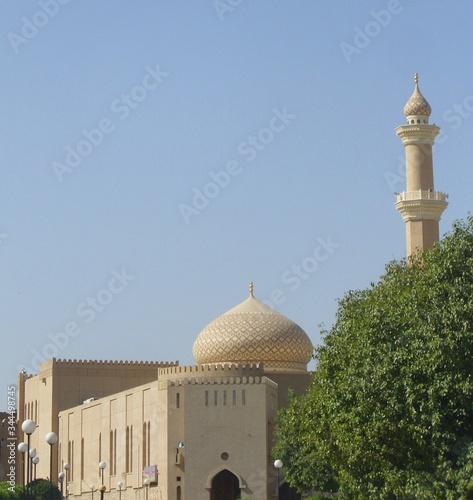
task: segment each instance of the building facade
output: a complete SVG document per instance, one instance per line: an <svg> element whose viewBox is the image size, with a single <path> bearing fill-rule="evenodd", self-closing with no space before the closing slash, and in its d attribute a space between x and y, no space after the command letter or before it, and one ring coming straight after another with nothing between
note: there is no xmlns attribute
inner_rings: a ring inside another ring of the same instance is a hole
<svg viewBox="0 0 473 500"><path fill-rule="evenodd" d="M226 500L245 498L264 500L274 498L283 481L274 466L272 454L274 421L278 408L287 403L290 387L297 395L304 392L311 380L307 365L311 358L313 347L308 337L299 326L255 298L251 287L248 299L210 323L197 337L193 351L198 364L194 366L179 366L177 362L143 363L51 360L41 365L39 375L19 374L19 423L28 418L35 421L37 429L30 437L30 445L43 458L37 466L38 477L49 477L49 452L53 457L53 479L63 470L70 497L92 498L103 484L109 498L150 499ZM51 447L43 438L50 430L58 434L59 442Z"/></svg>

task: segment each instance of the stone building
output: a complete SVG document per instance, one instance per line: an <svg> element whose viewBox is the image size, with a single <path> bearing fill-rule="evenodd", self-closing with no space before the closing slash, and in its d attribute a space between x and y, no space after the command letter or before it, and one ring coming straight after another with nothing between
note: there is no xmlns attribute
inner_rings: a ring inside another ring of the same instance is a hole
<svg viewBox="0 0 473 500"><path fill-rule="evenodd" d="M289 387L300 395L311 381L307 367L313 348L307 334L296 324L256 299L250 286L250 295L245 301L213 321L200 333L194 344L193 352L198 364L194 366L179 366L177 362L163 363L51 360L42 364L38 375L19 374L19 423L28 418L36 421L37 429L31 436L30 448L35 448L43 459L37 466L38 475L49 477L49 452L53 454L53 479L69 463L66 480L70 497L91 498L98 487L105 484L109 498L187 499L192 500L251 498L263 500L274 498L277 491L278 474L272 456L274 419L278 408L287 402ZM59 443L50 447L43 437L50 431L58 433ZM99 462L105 462L105 469L100 469Z"/></svg>

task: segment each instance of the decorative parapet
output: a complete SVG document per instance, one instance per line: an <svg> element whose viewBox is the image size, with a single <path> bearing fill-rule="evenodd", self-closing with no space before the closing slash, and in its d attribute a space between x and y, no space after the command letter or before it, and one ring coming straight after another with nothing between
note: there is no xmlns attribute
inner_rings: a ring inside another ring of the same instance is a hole
<svg viewBox="0 0 473 500"><path fill-rule="evenodd" d="M222 377L211 378L204 377L168 379L159 382L161 388L168 387L175 387L189 385L252 385L265 384L275 388L277 387L277 383L265 376L244 376L240 377Z"/></svg>
<svg viewBox="0 0 473 500"><path fill-rule="evenodd" d="M180 366L160 368L158 372L158 378L161 379L199 378L199 377L208 378L247 376L258 376L260 377L264 375L264 368L262 363L232 363L230 364L200 365Z"/></svg>
<svg viewBox="0 0 473 500"><path fill-rule="evenodd" d="M179 365L178 361L169 362L141 361L129 361L107 360L83 360L59 359L55 361L56 366L81 367L108 367L112 368L121 367L129 367L138 368L142 367L147 368L154 368L175 367Z"/></svg>
<svg viewBox="0 0 473 500"><path fill-rule="evenodd" d="M439 191L427 190L417 190L415 191L411 191L399 193L397 195L397 202L402 201L408 201L424 199L427 200L440 200L445 202L448 198L448 194Z"/></svg>
<svg viewBox="0 0 473 500"><path fill-rule="evenodd" d="M406 125L400 126L395 129L396 133L401 139L404 146L412 144L428 144L432 146L434 142L435 138L438 134L440 130L439 126L434 125L424 124L417 124L415 125Z"/></svg>
<svg viewBox="0 0 473 500"><path fill-rule="evenodd" d="M415 191L410 191L397 194L397 200L394 207L400 212L405 222L413 220L434 220L439 221L443 212L448 207L448 194L439 191L427 190L419 190Z"/></svg>

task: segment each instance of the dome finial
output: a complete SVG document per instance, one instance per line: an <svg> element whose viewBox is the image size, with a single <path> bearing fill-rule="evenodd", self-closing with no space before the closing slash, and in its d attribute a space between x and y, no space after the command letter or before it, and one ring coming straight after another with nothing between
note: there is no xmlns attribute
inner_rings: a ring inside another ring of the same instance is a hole
<svg viewBox="0 0 473 500"><path fill-rule="evenodd" d="M414 76L414 80L415 84L418 84L418 73L415 73Z"/></svg>
<svg viewBox="0 0 473 500"><path fill-rule="evenodd" d="M253 296L253 291L254 287L253 286L253 282L250 282L249 289L250 296L252 296L253 298L254 294Z"/></svg>

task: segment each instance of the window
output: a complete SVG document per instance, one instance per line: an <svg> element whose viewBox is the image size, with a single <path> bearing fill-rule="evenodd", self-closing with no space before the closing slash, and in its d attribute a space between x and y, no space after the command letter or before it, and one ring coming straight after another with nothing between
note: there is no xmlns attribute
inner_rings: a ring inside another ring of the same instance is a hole
<svg viewBox="0 0 473 500"><path fill-rule="evenodd" d="M80 475L80 479L83 480L84 478L84 459L85 455L84 446L84 438L82 438L81 441L81 454Z"/></svg>
<svg viewBox="0 0 473 500"><path fill-rule="evenodd" d="M148 427L147 438L147 461L149 465L151 463L150 456L150 423L148 420L147 429Z"/></svg>
<svg viewBox="0 0 473 500"><path fill-rule="evenodd" d="M236 398L237 400L236 390L233 390L233 396L232 394L233 401L233 405L236 405Z"/></svg>
<svg viewBox="0 0 473 500"><path fill-rule="evenodd" d="M227 403L227 392L225 389L223 392L223 405L226 405Z"/></svg>
<svg viewBox="0 0 473 500"><path fill-rule="evenodd" d="M113 459L113 431L110 431L109 448L110 465L109 463L110 470L110 474L113 475L113 470L114 466Z"/></svg>
<svg viewBox="0 0 473 500"><path fill-rule="evenodd" d="M131 473L133 470L133 445L132 447L133 441L133 426L126 426L126 434L125 438L126 444L126 448L125 452L126 456L125 465L125 469L126 473Z"/></svg>
<svg viewBox="0 0 473 500"><path fill-rule="evenodd" d="M145 466L149 465L147 459L147 425L145 421L143 424L143 440L142 447L143 453L142 458L143 466Z"/></svg>
<svg viewBox="0 0 473 500"><path fill-rule="evenodd" d="M218 392L216 391L214 391L214 405L217 406L218 402Z"/></svg>
<svg viewBox="0 0 473 500"><path fill-rule="evenodd" d="M130 465L129 461L130 449L130 430L128 426L126 427L125 446L126 447L125 454L125 470L128 474L130 471Z"/></svg>
<svg viewBox="0 0 473 500"><path fill-rule="evenodd" d="M176 408L180 408L180 394L178 391L176 394Z"/></svg>
<svg viewBox="0 0 473 500"><path fill-rule="evenodd" d="M208 406L209 404L209 391L206 390L205 393L205 406Z"/></svg>
<svg viewBox="0 0 473 500"><path fill-rule="evenodd" d="M145 466L150 465L151 461L150 460L150 422L148 421L143 423L143 441L142 446L143 452L142 456L143 466Z"/></svg>
<svg viewBox="0 0 473 500"><path fill-rule="evenodd" d="M242 390L242 405L246 405L246 394L245 390Z"/></svg>
<svg viewBox="0 0 473 500"><path fill-rule="evenodd" d="M70 479L71 483L74 479L74 441L69 441L68 444L68 461L70 465L69 481Z"/></svg>
<svg viewBox="0 0 473 500"><path fill-rule="evenodd" d="M116 429L110 432L110 474L112 475L116 475L116 444L117 440L116 435Z"/></svg>

